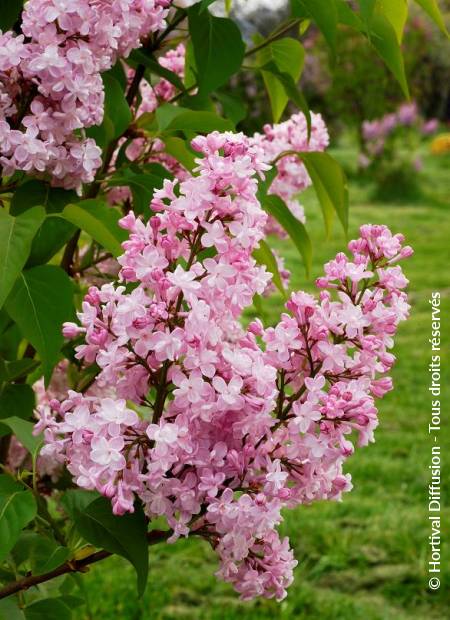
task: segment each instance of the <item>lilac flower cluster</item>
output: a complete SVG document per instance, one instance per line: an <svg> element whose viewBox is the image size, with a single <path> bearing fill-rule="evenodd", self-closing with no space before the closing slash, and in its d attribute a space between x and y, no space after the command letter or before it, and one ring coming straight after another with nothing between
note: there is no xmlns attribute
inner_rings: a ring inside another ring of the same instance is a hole
<svg viewBox="0 0 450 620"><path fill-rule="evenodd" d="M286 121L272 126L268 124L264 126L262 134L256 133L251 140L260 150L260 156L263 161L270 163L278 159L283 152L300 152L323 151L329 146L329 136L328 131L321 115L311 113L311 134L308 140L308 135L306 119L303 113L296 113ZM305 222L304 208L298 203L298 195L312 184L304 165L297 155L291 154L280 158L277 163L277 175L270 188L270 193L278 196L283 199L292 212L300 221ZM267 233L273 233L283 236L284 232L271 217L268 222Z"/></svg>
<svg viewBox="0 0 450 620"><path fill-rule="evenodd" d="M101 72L108 70L119 57L126 57L131 50L139 46L142 37L163 28L171 0L120 0L113 2L106 0L27 0L22 15L22 35L11 32L0 34L0 164L8 177L18 170L36 174L48 174L55 185L71 188L92 181L101 163L101 152L94 140L85 137L84 129L102 123L104 94Z"/></svg>
<svg viewBox="0 0 450 620"><path fill-rule="evenodd" d="M364 121L362 125L362 135L364 142L364 153L360 153L359 162L362 168L367 168L375 159L380 158L393 148L392 144L396 137L402 132L410 131L415 129L424 136L432 135L438 128L438 123L437 119L430 119L425 122L420 115L416 102L402 104L395 112L389 113L378 119L371 121ZM411 150L411 140L403 140L404 144ZM420 162L416 159L416 168L420 168Z"/></svg>
<svg viewBox="0 0 450 620"><path fill-rule="evenodd" d="M84 334L85 342L77 348L77 358L100 366L95 388L105 395L85 395L70 390L66 399L40 406L36 432L45 431L44 456L67 466L79 487L96 490L111 499L114 514L131 511L138 497L149 519L164 516L172 532L170 542L193 533L205 537L220 558L219 577L232 584L245 600L257 596L284 598L296 564L288 540L277 533L282 509L321 499L338 499L351 488L350 475L343 472L343 465L356 446L372 442L377 420L375 401L393 387L387 374L396 359L390 351L398 324L408 316L406 281L397 262L413 253L400 235L394 235L384 226L363 225L360 238L348 244L352 259L341 253L325 267L325 277L318 279L319 299L299 291L292 294L277 326L266 328L256 319L245 329L240 322L242 312L266 287L271 275L251 257L264 235L267 218L256 197L257 181L269 167L259 158L260 148L242 134L215 133L192 140L192 147L199 153L197 175L180 182L167 181L150 204L154 214L146 224L129 212L120 222L131 233L120 259L122 284L90 288L79 314L80 324L64 324L67 338Z"/></svg>

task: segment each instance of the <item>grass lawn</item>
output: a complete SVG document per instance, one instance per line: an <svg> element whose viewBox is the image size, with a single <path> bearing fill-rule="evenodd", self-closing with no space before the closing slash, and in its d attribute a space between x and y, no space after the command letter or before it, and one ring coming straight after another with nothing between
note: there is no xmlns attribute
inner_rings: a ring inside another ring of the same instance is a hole
<svg viewBox="0 0 450 620"><path fill-rule="evenodd" d="M280 604L270 601L240 602L230 587L215 580L216 561L213 552L201 541L182 541L173 546L151 547L149 585L142 600L137 599L133 569L121 559L113 558L98 564L82 579L90 605L75 611L75 620L85 620L100 617L106 620L263 620L267 619L324 620L428 620L448 617L450 607L449 480L450 438L448 416L450 366L449 349L450 274L450 204L446 200L450 194L450 181L444 160L425 160L424 196L408 204L377 204L370 201L370 188L351 183L350 239L354 237L360 224L367 222L388 224L394 232L404 232L416 255L404 265L410 284L412 318L401 326L395 351L399 359L394 371L395 390L379 402L381 423L376 435L377 443L358 451L346 464L353 477L354 490L345 496L342 503L323 502L286 513L283 529L290 537L299 565L287 599ZM442 292L442 324L446 350L443 365L442 383L448 386L443 396L441 443L443 462L443 495L448 503L441 516L443 527L441 589L433 593L427 590L428 536L431 532L428 520L427 499L432 442L428 434L431 398L428 391L428 364L430 360L430 293L437 290ZM314 278L320 274L323 263L344 247L345 240L337 224L330 240L326 240L318 205L310 189L305 198L308 226L314 245ZM292 273L292 287L312 290L295 251L287 241L278 243ZM267 321L282 307L276 297L269 305ZM344 160L352 154L341 149L335 154Z"/></svg>

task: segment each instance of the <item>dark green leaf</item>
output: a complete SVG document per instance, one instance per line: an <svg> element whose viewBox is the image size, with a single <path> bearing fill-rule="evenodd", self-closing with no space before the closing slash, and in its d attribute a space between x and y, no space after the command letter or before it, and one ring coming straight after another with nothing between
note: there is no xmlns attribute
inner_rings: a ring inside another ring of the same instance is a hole
<svg viewBox="0 0 450 620"><path fill-rule="evenodd" d="M307 276L310 273L312 261L312 247L310 239L304 225L292 213L282 199L275 195L266 195L262 200L262 205L264 209L278 221L291 238L302 256Z"/></svg>
<svg viewBox="0 0 450 620"><path fill-rule="evenodd" d="M33 268L22 273L19 277L5 304L5 308L9 315L18 325L23 335L36 349L41 359L47 384L50 379L53 369L58 360L58 356L63 340L61 330L63 322L72 319L74 313L72 284L67 274L61 268L54 266L46 265Z"/></svg>
<svg viewBox="0 0 450 620"><path fill-rule="evenodd" d="M280 274L276 259L271 249L265 241L261 240L258 248L253 251L253 256L258 264L266 266L268 271L273 274L273 282L283 296L286 298L286 294Z"/></svg>
<svg viewBox="0 0 450 620"><path fill-rule="evenodd" d="M84 489L68 489L61 498L61 502L68 515L73 519L75 519L76 514L85 510L89 504L99 497L97 492L82 490Z"/></svg>
<svg viewBox="0 0 450 620"><path fill-rule="evenodd" d="M311 178L313 185L322 208L328 233L331 231L331 213L335 210L341 222L345 232L347 232L348 226L348 188L346 176L342 168L335 159L325 152L308 152L299 154Z"/></svg>
<svg viewBox="0 0 450 620"><path fill-rule="evenodd" d="M23 6L23 0L7 0L2 3L0 14L0 29L4 32L11 30L19 18L21 14Z"/></svg>
<svg viewBox="0 0 450 620"><path fill-rule="evenodd" d="M212 112L206 111L199 111L189 110L175 116L170 122L165 129L166 133L177 131L205 133L209 133L213 131L230 131L234 129L233 123L228 119L221 118Z"/></svg>
<svg viewBox="0 0 450 620"><path fill-rule="evenodd" d="M303 69L305 54L303 46L295 39L287 37L272 42L261 50L258 54L258 62L263 65L273 62L277 68L277 73L286 74L290 76L296 91L298 91L296 85L301 75ZM286 90L285 86L273 71L263 71L262 73L265 85L269 95L274 123L279 121L291 95Z"/></svg>
<svg viewBox="0 0 450 620"><path fill-rule="evenodd" d="M24 359L9 361L0 360L0 382L5 381L10 382L24 377L36 369L40 362L27 358L22 358Z"/></svg>
<svg viewBox="0 0 450 620"><path fill-rule="evenodd" d="M133 51L130 58L139 64L141 64L147 68L151 73L165 79L175 86L179 91L184 91L184 87L183 83L178 75L162 66L151 53L142 48Z"/></svg>
<svg viewBox="0 0 450 620"><path fill-rule="evenodd" d="M127 559L135 568L137 575L139 595L142 595L145 589L148 575L148 558L147 525L142 509L137 508L133 514L128 513L122 516L113 515L110 501L102 497L93 502L82 512L78 513L75 520L76 526L80 533L88 542L97 547L106 549Z"/></svg>
<svg viewBox="0 0 450 620"><path fill-rule="evenodd" d="M198 4L193 6L188 10L189 20L189 29L193 46L196 67L198 74L198 83L200 92L211 92L223 85L240 69L244 56L245 48L240 31L235 22L229 19L212 16L208 11L202 11Z"/></svg>
<svg viewBox="0 0 450 620"><path fill-rule="evenodd" d="M152 172L137 173L130 169L126 169L110 179L109 186L127 186L131 189L133 197L133 209L136 213L144 215L147 220L151 213L150 205L155 189L160 189L163 185L164 179L169 177L168 172L164 175L150 173Z"/></svg>
<svg viewBox="0 0 450 620"><path fill-rule="evenodd" d="M24 610L26 620L71 620L72 616L72 611L71 606L67 604L64 597L58 597L56 598L50 598L43 600L39 600L26 607Z"/></svg>
<svg viewBox="0 0 450 620"><path fill-rule="evenodd" d="M216 96L223 109L224 116L228 118L236 125L240 122L246 118L248 110L247 105L239 98L233 96L226 92L217 92Z"/></svg>
<svg viewBox="0 0 450 620"><path fill-rule="evenodd" d="M77 202L79 198L75 192L58 188L51 188L46 182L33 180L25 183L18 188L14 194L11 204L11 214L18 215L25 212L33 206L43 206L48 214L60 213L67 204ZM26 266L31 267L48 262L67 242L72 236L75 231L74 226L68 222L57 218L46 218L37 232L33 240L29 258Z"/></svg>
<svg viewBox="0 0 450 620"><path fill-rule="evenodd" d="M317 26L324 36L333 55L336 55L336 42L338 14L335 0L291 0L292 12L293 16L302 17L307 17L314 21Z"/></svg>
<svg viewBox="0 0 450 620"><path fill-rule="evenodd" d="M104 108L106 117L112 122L114 129L113 139L120 137L130 125L132 118L131 110L126 100L124 92L118 80L110 74L103 74L103 80L105 92L105 99Z"/></svg>
<svg viewBox="0 0 450 620"><path fill-rule="evenodd" d="M5 418L14 417L25 419L31 419L35 405L35 395L33 390L28 384L6 384L0 393L0 420Z"/></svg>
<svg viewBox="0 0 450 620"><path fill-rule="evenodd" d="M18 539L23 528L27 526L36 514L36 503L33 495L31 491L25 490L21 486L14 489L7 489L3 490L0 486L0 561L4 559Z"/></svg>
<svg viewBox="0 0 450 620"><path fill-rule="evenodd" d="M45 211L43 207L35 207L24 213L16 217L10 215L0 208L0 307L2 307L23 267L24 267L29 256L33 239L40 226L45 218Z"/></svg>
<svg viewBox="0 0 450 620"><path fill-rule="evenodd" d="M127 237L127 233L119 226L118 221L121 217L121 213L116 209L107 205L102 199L88 199L75 204L71 204L66 207L62 213L62 217L87 233L116 257L123 253L121 244Z"/></svg>

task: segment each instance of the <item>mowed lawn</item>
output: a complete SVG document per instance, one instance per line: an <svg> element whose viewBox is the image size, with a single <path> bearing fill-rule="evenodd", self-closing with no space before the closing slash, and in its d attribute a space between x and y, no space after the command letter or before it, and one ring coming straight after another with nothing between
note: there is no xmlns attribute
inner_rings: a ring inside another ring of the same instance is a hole
<svg viewBox="0 0 450 620"><path fill-rule="evenodd" d="M449 386L450 290L450 181L446 159L425 158L423 195L409 204L370 202L370 188L355 182L351 183L350 238L354 238L361 223L387 223L395 232L404 232L416 255L404 265L410 284L412 308L411 320L401 326L395 349L398 361L394 371L395 390L379 402L380 421L375 444L360 450L347 462L346 470L352 473L354 488L341 503L323 502L286 513L282 531L288 534L299 562L287 599L280 604L273 601L240 602L231 587L215 580L216 558L205 542L189 540L150 549L150 576L147 591L141 600L137 599L133 569L123 560L115 558L100 563L82 578L90 605L75 611L76 620L101 617L105 620L269 620L280 619L305 620L427 620L448 618L450 611L449 481L450 423L448 415L449 391L443 393L441 444L443 463L442 493L448 504L442 513L443 533L441 589L431 593L427 587L428 537L430 533L427 508L427 492L432 444L428 432L430 405L428 366L430 359L430 307L428 300L432 291L441 290L444 342L442 383ZM313 193L309 189L305 201L309 229L314 245L314 278L320 274L323 263L344 247L345 240L336 222L331 239L326 240L319 208ZM290 242L275 242L286 258L292 277L293 288L313 289L312 281L306 281L302 265ZM273 321L282 306L279 298L270 302L266 321ZM344 160L353 154L339 150L335 154Z"/></svg>

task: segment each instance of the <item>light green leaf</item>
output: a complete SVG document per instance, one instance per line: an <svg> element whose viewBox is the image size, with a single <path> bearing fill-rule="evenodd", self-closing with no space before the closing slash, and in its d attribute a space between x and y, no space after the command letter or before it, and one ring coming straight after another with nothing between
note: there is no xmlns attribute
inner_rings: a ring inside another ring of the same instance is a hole
<svg viewBox="0 0 450 620"><path fill-rule="evenodd" d="M8 214L2 209L0 209L0 307L2 307L23 267L24 267L29 256L33 239L45 218L45 211L43 207L35 207L21 215L14 217Z"/></svg>
<svg viewBox="0 0 450 620"><path fill-rule="evenodd" d="M128 513L122 516L113 515L110 501L102 497L89 504L83 512L79 512L75 518L76 527L85 540L96 547L105 549L112 553L118 554L128 560L136 570L139 594L142 595L145 590L148 574L148 557L147 524L142 510L137 507L134 513Z"/></svg>
<svg viewBox="0 0 450 620"><path fill-rule="evenodd" d="M266 266L268 271L273 275L273 282L285 299L287 296L283 284L275 256L267 243L263 240L261 240L258 248L253 251L253 256L258 264Z"/></svg>
<svg viewBox="0 0 450 620"><path fill-rule="evenodd" d="M402 42L404 29L408 15L408 4L407 0L377 0L376 11L384 15L392 25L396 34L399 44Z"/></svg>
<svg viewBox="0 0 450 620"><path fill-rule="evenodd" d="M27 270L20 275L5 304L5 308L9 315L18 325L24 338L28 340L37 351L42 362L45 378L48 385L54 367L58 360L58 356L63 340L61 330L63 322L71 320L74 314L73 301L73 290L71 280L63 270L56 266L44 265Z"/></svg>
<svg viewBox="0 0 450 620"><path fill-rule="evenodd" d="M6 425L29 452L32 456L36 455L42 443L42 437L33 435L34 424L33 423L18 417L11 417L6 419L1 419L1 424Z"/></svg>
<svg viewBox="0 0 450 620"><path fill-rule="evenodd" d="M31 491L23 490L23 487L18 487L13 490L11 489L2 490L0 485L0 561L4 559L11 550L18 539L22 530L34 519L37 511L36 502Z"/></svg>
<svg viewBox="0 0 450 620"><path fill-rule="evenodd" d="M198 4L188 8L189 24L189 30L191 37L195 59L196 69L198 73L198 85L201 93L209 93L226 83L232 75L240 69L244 56L245 48L239 28L233 20L226 18L213 17L208 11L202 11Z"/></svg>
<svg viewBox="0 0 450 620"><path fill-rule="evenodd" d="M448 36L448 31L442 14L439 7L437 0L414 0L428 15L440 29L442 32Z"/></svg>
<svg viewBox="0 0 450 620"><path fill-rule="evenodd" d="M264 73L269 72L273 74L281 84L285 91L287 96L292 100L303 113L305 116L307 124L308 138L309 139L311 131L311 116L309 107L303 95L298 88L296 83L290 74L284 72L280 72L276 64L272 60L261 67L261 71Z"/></svg>
<svg viewBox="0 0 450 620"><path fill-rule="evenodd" d="M25 620L25 617L21 608L20 608L16 599L12 597L8 597L8 598L0 600L0 620Z"/></svg>
<svg viewBox="0 0 450 620"><path fill-rule="evenodd" d="M118 222L121 216L120 212L99 199L88 199L75 204L68 205L62 212L62 217L87 233L116 257L123 253L121 244L127 237L127 233L119 227Z"/></svg>
<svg viewBox="0 0 450 620"><path fill-rule="evenodd" d="M395 30L389 20L381 13L376 12L372 17L370 23L369 39L375 50L385 63L400 85L405 96L409 99L409 92L402 53Z"/></svg>
<svg viewBox="0 0 450 620"><path fill-rule="evenodd" d="M278 221L293 241L300 253L304 262L307 275L310 273L312 261L312 244L303 223L298 220L292 213L282 199L275 195L267 195L262 198L262 205L264 209Z"/></svg>
<svg viewBox="0 0 450 620"><path fill-rule="evenodd" d="M172 136L164 137L165 150L168 154L175 158L182 166L191 172L196 165L195 160L196 155L190 149L186 142L180 138Z"/></svg>
<svg viewBox="0 0 450 620"><path fill-rule="evenodd" d="M272 61L276 66L279 72L289 75L295 86L300 78L304 64L305 52L303 47L300 42L292 38L288 37L276 40L265 47L258 53L257 58L260 64L265 65ZM288 102L290 95L286 91L285 85L280 80L273 72L266 71L262 71L264 82L269 95L274 122L278 122Z"/></svg>
<svg viewBox="0 0 450 620"><path fill-rule="evenodd" d="M336 42L337 30L338 14L335 0L291 0L292 12L293 16L298 17L307 17L314 21L317 26L322 33L334 57L336 53Z"/></svg>
<svg viewBox="0 0 450 620"><path fill-rule="evenodd" d="M324 152L310 152L306 153L298 153L305 166L312 181L315 190L323 211L327 232L329 233L331 228L332 211L336 212L345 232L347 232L348 226L348 186L346 177L342 168L332 156Z"/></svg>

